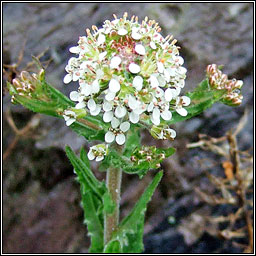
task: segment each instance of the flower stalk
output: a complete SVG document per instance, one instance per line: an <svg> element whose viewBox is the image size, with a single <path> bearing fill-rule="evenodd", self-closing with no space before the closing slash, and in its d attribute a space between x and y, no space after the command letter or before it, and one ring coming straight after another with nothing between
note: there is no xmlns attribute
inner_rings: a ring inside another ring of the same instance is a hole
<svg viewBox="0 0 256 256"><path fill-rule="evenodd" d="M116 231L119 223L119 218L120 198L121 184L122 174L122 170L119 168L111 167L107 170L106 183L108 191L111 196L112 199L115 204L115 208L112 214L105 213L104 218L104 243L105 245L111 240L113 232Z"/></svg>

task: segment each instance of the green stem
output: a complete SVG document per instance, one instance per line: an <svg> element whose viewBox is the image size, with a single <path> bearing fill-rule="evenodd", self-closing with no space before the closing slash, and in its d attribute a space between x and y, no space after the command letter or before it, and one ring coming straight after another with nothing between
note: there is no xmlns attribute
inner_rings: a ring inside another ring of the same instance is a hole
<svg viewBox="0 0 256 256"><path fill-rule="evenodd" d="M122 176L122 172L120 168L110 167L107 171L107 175L106 182L107 188L116 206L114 211L111 215L106 213L105 212L104 219L104 243L106 244L110 241L112 237L112 233L117 229L119 222L119 214L120 200L121 180Z"/></svg>

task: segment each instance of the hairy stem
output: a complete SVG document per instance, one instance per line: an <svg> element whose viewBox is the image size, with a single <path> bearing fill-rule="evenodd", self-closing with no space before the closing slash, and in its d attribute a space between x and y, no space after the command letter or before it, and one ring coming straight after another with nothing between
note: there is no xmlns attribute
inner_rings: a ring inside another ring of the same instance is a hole
<svg viewBox="0 0 256 256"><path fill-rule="evenodd" d="M119 219L120 196L121 184L122 172L120 168L110 167L107 171L106 185L111 196L113 201L114 201L116 206L114 211L111 215L106 213L105 212L104 219L104 243L106 244L111 240L112 234L117 228L118 227Z"/></svg>

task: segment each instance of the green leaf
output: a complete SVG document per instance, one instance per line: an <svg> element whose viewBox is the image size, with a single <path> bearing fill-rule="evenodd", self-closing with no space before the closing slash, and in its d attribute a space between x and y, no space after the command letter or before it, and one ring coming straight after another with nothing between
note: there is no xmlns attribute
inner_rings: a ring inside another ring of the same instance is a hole
<svg viewBox="0 0 256 256"><path fill-rule="evenodd" d="M157 173L150 185L148 186L128 216L120 223L119 228L114 234L110 242L105 246L104 251L106 253L140 253L144 250L143 241L143 233L145 213L148 201L149 202L153 194L162 177L163 173L162 171Z"/></svg>
<svg viewBox="0 0 256 256"><path fill-rule="evenodd" d="M77 173L78 180L80 184L80 188L82 199L82 205L84 212L84 223L87 225L88 233L91 238L91 242L90 253L100 253L103 251L104 243L104 232L103 228L104 224L103 217L103 198L107 191L105 184L97 180L90 169L90 164L86 153L84 149L81 149L80 154L80 158L77 157L70 147L66 146L66 152L69 159L74 168L76 175Z"/></svg>
<svg viewBox="0 0 256 256"><path fill-rule="evenodd" d="M79 135L84 137L88 140L97 140L104 141L104 137L105 133L104 130L96 130L90 127L85 125L85 124L79 122L75 122L69 127L73 130Z"/></svg>
<svg viewBox="0 0 256 256"><path fill-rule="evenodd" d="M97 180L97 179L92 172L89 166L88 166L79 158L78 158L69 146L66 146L66 153L71 163L74 168L77 175L83 176L83 178L86 182L87 186L101 199L104 194L106 191L106 189L104 183Z"/></svg>
<svg viewBox="0 0 256 256"><path fill-rule="evenodd" d="M80 157L82 161L83 161L88 168L90 168L90 160L89 160L86 152L84 148L82 147L80 151Z"/></svg>

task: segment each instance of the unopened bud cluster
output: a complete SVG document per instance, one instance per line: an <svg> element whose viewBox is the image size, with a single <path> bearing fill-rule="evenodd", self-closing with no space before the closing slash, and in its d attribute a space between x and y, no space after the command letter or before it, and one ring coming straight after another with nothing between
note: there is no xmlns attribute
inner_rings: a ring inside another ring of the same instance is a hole
<svg viewBox="0 0 256 256"><path fill-rule="evenodd" d="M241 95L240 90L243 85L243 81L241 80L237 80L235 79L229 80L227 75L222 73L222 72L215 63L207 66L206 72L209 79L209 83L212 88L219 90L224 90L226 91L223 99L224 103L228 104L229 105L235 105L233 106L240 105L242 102L243 96Z"/></svg>
<svg viewBox="0 0 256 256"><path fill-rule="evenodd" d="M160 33L161 29L154 20L150 20L146 17L141 24L138 21L138 17L132 16L129 21L128 16L126 12L121 19L115 16L113 21L106 20L101 28L92 25L92 31L86 29L87 35L79 38L78 45L70 48L70 52L78 55L70 59L66 68L67 74L64 78L64 83L68 83L72 81L78 81L79 85L79 90L70 92L70 99L76 102L76 109L85 109L93 116L102 115L103 121L109 124L109 130L105 135L105 140L108 144L115 142L120 145L124 144L126 140L126 134L129 129L131 124L137 124L143 119L150 119L154 126L158 126L172 119L172 110L183 116L187 116L187 110L184 108L190 104L190 99L185 96L179 96L182 88L184 87L187 69L182 66L184 62L183 58L179 56L179 48L175 45L177 40L171 38L172 36L163 37ZM72 115L68 125L76 121L76 116L72 113L67 113ZM164 139L168 137L163 134L160 138Z"/></svg>
<svg viewBox="0 0 256 256"><path fill-rule="evenodd" d="M38 89L38 80L42 80L44 76L44 71L43 69L37 74L33 73L32 75L26 71L22 71L19 78L16 78L12 80L12 83L16 90L18 95L27 97L32 98ZM13 94L11 100L14 104L15 102L15 97Z"/></svg>
<svg viewBox="0 0 256 256"><path fill-rule="evenodd" d="M135 163L138 165L146 161L149 162L153 162L157 160L164 160L166 157L164 153L159 154L158 152L157 154L157 148L154 146L144 146L141 148L136 150L132 156L131 157L131 161ZM160 168L160 164L158 163L153 167Z"/></svg>

